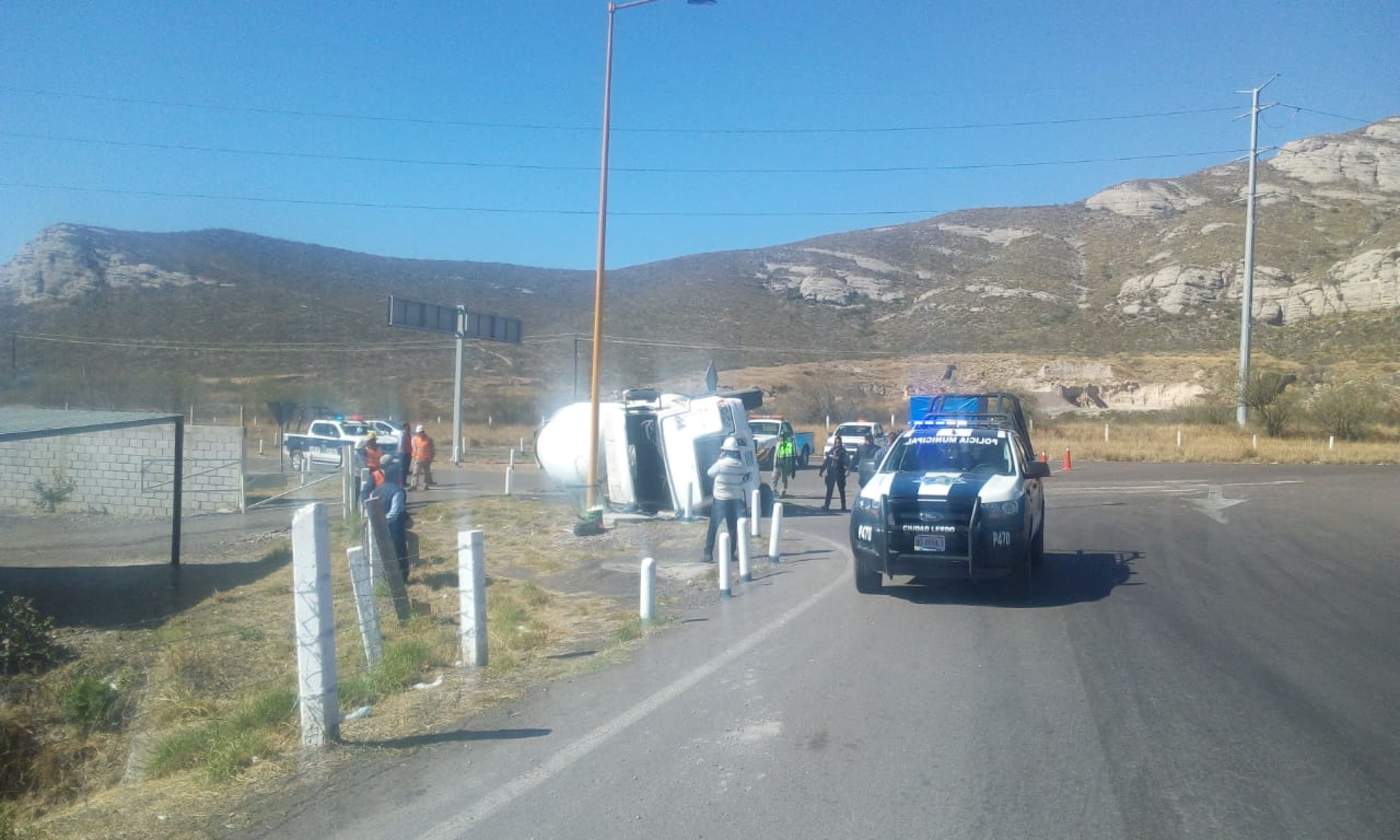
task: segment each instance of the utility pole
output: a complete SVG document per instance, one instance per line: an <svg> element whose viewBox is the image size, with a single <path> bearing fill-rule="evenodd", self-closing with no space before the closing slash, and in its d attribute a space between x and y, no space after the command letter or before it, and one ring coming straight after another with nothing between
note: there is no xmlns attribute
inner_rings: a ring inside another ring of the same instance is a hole
<svg viewBox="0 0 1400 840"><path fill-rule="evenodd" d="M1255 228L1256 176L1258 153L1257 130L1259 113L1269 106L1259 107L1259 93L1276 79L1276 75L1262 85L1249 90L1236 92L1251 94L1250 127L1250 147L1248 169L1243 286L1241 293L1241 314L1240 345L1237 382L1237 423L1242 428L1246 426L1248 417L1246 395L1249 379L1251 339Z"/></svg>
<svg viewBox="0 0 1400 840"><path fill-rule="evenodd" d="M455 340L454 383L451 461L455 465L460 464L462 459L461 450L463 429L462 422L464 382L463 384L464 348L467 314L464 306L457 306L458 322Z"/></svg>

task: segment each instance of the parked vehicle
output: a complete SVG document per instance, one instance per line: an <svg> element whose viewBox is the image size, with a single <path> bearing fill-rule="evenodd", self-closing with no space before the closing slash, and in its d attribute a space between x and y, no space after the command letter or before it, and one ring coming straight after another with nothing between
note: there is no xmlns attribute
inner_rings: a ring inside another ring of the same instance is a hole
<svg viewBox="0 0 1400 840"><path fill-rule="evenodd" d="M799 469L808 466L814 447L814 435L810 432L796 432L788 421L781 417L762 416L748 418L749 429L753 433L758 463L763 470L772 469L774 453L783 430L793 435L794 453Z"/></svg>
<svg viewBox="0 0 1400 840"><path fill-rule="evenodd" d="M888 444L889 438L882 425L878 422L854 421L839 424L832 434L827 438L826 449L830 448L838 438L854 463L858 450L863 445L866 434L872 434L876 447L883 448Z"/></svg>
<svg viewBox="0 0 1400 840"><path fill-rule="evenodd" d="M762 480L746 410L762 405L762 392L750 391L695 397L633 388L623 394L623 401L600 404L600 470L608 504L613 510L652 513L665 510L703 512L711 502L712 481L706 471L718 458L720 446L731 435L738 439L742 461L753 468L746 485L746 499L757 488L764 514L772 508L772 490ZM536 439L536 460L544 471L558 485L581 492L586 485L588 458L589 403L582 402L564 406L546 421Z"/></svg>
<svg viewBox="0 0 1400 840"><path fill-rule="evenodd" d="M376 433L376 438L381 448L388 452L397 452L403 447L403 443L408 437L406 427L388 419L373 418L359 421Z"/></svg>
<svg viewBox="0 0 1400 840"><path fill-rule="evenodd" d="M283 444L294 469L303 469L303 460L313 465L339 466L344 452L351 450L358 442L367 438L371 429L361 421L322 418L311 421L305 433L285 435Z"/></svg>

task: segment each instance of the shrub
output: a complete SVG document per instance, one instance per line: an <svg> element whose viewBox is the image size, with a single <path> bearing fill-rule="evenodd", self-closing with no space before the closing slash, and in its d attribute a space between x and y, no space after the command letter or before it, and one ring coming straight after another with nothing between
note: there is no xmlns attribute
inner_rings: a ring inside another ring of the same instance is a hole
<svg viewBox="0 0 1400 840"><path fill-rule="evenodd" d="M1275 437L1282 435L1293 421L1300 403L1296 391L1289 391L1287 387L1293 378L1271 371L1260 371L1251 374L1245 389L1245 402L1256 418L1263 426L1268 436Z"/></svg>
<svg viewBox="0 0 1400 840"><path fill-rule="evenodd" d="M65 720L89 730L111 728L119 722L119 694L117 688L108 681L92 675L80 675L61 689L60 706Z"/></svg>
<svg viewBox="0 0 1400 840"><path fill-rule="evenodd" d="M1378 420L1386 406L1383 397L1374 386L1362 383L1350 382L1325 385L1314 395L1309 408L1312 419L1327 433L1348 440L1355 440L1364 436L1369 426Z"/></svg>
<svg viewBox="0 0 1400 840"><path fill-rule="evenodd" d="M12 674L24 671L36 671L54 663L62 654L62 647L55 639L52 619L39 613L30 599L19 596L10 596L0 601L3 606L0 610L0 674Z"/></svg>
<svg viewBox="0 0 1400 840"><path fill-rule="evenodd" d="M56 469L53 473L53 482L47 484L40 479L35 479L32 488L37 498L35 504L42 511L48 513L54 513L59 505L67 501L76 489L76 483L66 477Z"/></svg>

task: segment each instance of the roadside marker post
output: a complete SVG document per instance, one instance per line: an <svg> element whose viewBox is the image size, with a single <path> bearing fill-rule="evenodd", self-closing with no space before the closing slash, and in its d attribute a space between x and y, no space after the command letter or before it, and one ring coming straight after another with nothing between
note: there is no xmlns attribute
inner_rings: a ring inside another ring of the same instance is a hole
<svg viewBox="0 0 1400 840"><path fill-rule="evenodd" d="M1252 436L1251 448L1257 452L1258 446L1258 437L1256 432Z"/></svg>
<svg viewBox="0 0 1400 840"><path fill-rule="evenodd" d="M1182 449L1182 430L1179 426L1176 431L1176 446L1178 449Z"/></svg>
<svg viewBox="0 0 1400 840"><path fill-rule="evenodd" d="M731 547L728 532L719 533L715 558L718 569L718 584L722 597L732 597L729 563Z"/></svg>
<svg viewBox="0 0 1400 840"><path fill-rule="evenodd" d="M508 497L511 496L511 487L513 471L513 466L508 466L505 475L504 495Z"/></svg>
<svg viewBox="0 0 1400 840"><path fill-rule="evenodd" d="M513 467L515 459L515 449L509 450L508 463L508 467Z"/></svg>
<svg viewBox="0 0 1400 840"><path fill-rule="evenodd" d="M641 561L640 574L639 609L639 618L644 623L650 623L654 620L655 606L655 573L656 561L651 557L646 557Z"/></svg>
<svg viewBox="0 0 1400 840"><path fill-rule="evenodd" d="M770 524L768 555L770 563L777 564L781 562L781 557L779 549L783 520L784 503L775 501Z"/></svg>
<svg viewBox="0 0 1400 840"><path fill-rule="evenodd" d="M737 531L738 535L738 542L737 549L740 581L745 582L752 582L749 557L749 539L745 531L746 520L741 517L738 521Z"/></svg>
<svg viewBox="0 0 1400 840"><path fill-rule="evenodd" d="M1328 450L1333 452L1335 443L1335 435L1329 435L1328 444Z"/></svg>
<svg viewBox="0 0 1400 840"><path fill-rule="evenodd" d="M336 669L335 632L329 553L330 541L325 507L319 503L311 503L298 510L292 520L294 625L297 655L298 688L302 746L319 747L339 737L339 716Z"/></svg>
<svg viewBox="0 0 1400 840"><path fill-rule="evenodd" d="M260 457L264 455L264 442L262 438L259 439L258 453Z"/></svg>
<svg viewBox="0 0 1400 840"><path fill-rule="evenodd" d="M486 586L484 567L484 531L478 530L458 531L459 555L459 632L463 665L473 667L484 667L488 665Z"/></svg>
<svg viewBox="0 0 1400 840"><path fill-rule="evenodd" d="M1109 442L1110 438L1109 424L1105 422L1104 427L1104 442L1107 443Z"/></svg>
<svg viewBox="0 0 1400 840"><path fill-rule="evenodd" d="M760 521L762 516L760 507L761 501L761 495L760 490L756 489L751 492L751 503L750 507L751 517L749 525L750 529L750 536L757 538L760 532ZM742 532L744 528L740 527L738 531Z"/></svg>
<svg viewBox="0 0 1400 840"><path fill-rule="evenodd" d="M368 667L372 668L378 665L382 658L382 637L377 608L373 592L372 574L368 554L362 546L347 547L347 558L357 614Z"/></svg>

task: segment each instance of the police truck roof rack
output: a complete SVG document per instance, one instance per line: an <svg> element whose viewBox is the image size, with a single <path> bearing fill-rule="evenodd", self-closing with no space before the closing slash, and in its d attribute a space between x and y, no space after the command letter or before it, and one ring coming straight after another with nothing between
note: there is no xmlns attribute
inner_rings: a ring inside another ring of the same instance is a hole
<svg viewBox="0 0 1400 840"><path fill-rule="evenodd" d="M982 424L1012 429L1020 436L1028 449L1034 451L1020 401L1016 395L1004 392L990 392L979 394L910 395L909 400L909 417L911 426L940 424L948 426Z"/></svg>

